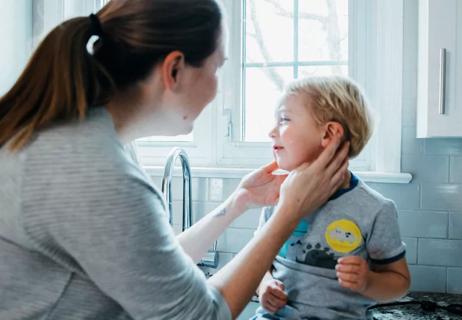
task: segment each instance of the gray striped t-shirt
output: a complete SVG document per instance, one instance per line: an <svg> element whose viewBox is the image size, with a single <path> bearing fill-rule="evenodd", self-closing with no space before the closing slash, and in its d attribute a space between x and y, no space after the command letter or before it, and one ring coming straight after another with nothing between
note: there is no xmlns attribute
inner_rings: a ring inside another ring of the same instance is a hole
<svg viewBox="0 0 462 320"><path fill-rule="evenodd" d="M11 153L2 147L0 152L0 320L25 319L111 319L231 319L230 311L221 294L207 283L204 276L180 247L168 223L162 198L141 169L130 159L117 137L110 114L102 107L91 110L85 121L58 125L43 131L27 146L18 153Z"/></svg>

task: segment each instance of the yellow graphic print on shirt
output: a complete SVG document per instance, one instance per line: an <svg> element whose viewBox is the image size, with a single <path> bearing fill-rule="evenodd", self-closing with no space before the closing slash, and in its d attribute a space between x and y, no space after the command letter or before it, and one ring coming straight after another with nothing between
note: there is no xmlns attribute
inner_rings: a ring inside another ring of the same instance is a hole
<svg viewBox="0 0 462 320"><path fill-rule="evenodd" d="M362 244L362 237L361 232L359 228L355 223L350 220L345 219L342 219L331 222L328 226L325 233L325 237L328 244L332 249L338 252L343 253L348 253L353 251L357 248Z"/></svg>

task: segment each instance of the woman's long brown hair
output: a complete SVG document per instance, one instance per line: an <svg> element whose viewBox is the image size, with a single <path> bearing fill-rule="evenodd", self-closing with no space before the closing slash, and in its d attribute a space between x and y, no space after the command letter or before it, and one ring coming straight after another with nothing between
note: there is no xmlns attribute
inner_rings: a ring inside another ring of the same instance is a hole
<svg viewBox="0 0 462 320"><path fill-rule="evenodd" d="M109 101L115 92L127 89L148 76L155 64L172 51L179 50L185 54L186 63L199 68L203 61L216 49L221 23L221 11L215 0L111 0L98 14L103 33L93 47L94 55L88 52L86 46L93 32L91 19L84 17L73 18L64 22L55 28L48 34L35 51L19 78L13 86L0 100L0 147L7 145L10 150L16 151L24 147L32 138L36 132L59 122L85 118L88 108L103 105Z"/></svg>

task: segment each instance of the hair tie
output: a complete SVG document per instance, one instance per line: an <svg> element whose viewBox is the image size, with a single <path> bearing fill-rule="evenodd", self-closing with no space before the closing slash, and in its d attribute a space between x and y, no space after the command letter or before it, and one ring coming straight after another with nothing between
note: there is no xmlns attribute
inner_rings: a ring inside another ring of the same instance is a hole
<svg viewBox="0 0 462 320"><path fill-rule="evenodd" d="M92 14L89 15L90 23L90 29L91 35L95 35L101 38L103 35L103 31L101 23L97 15L96 15L92 13Z"/></svg>

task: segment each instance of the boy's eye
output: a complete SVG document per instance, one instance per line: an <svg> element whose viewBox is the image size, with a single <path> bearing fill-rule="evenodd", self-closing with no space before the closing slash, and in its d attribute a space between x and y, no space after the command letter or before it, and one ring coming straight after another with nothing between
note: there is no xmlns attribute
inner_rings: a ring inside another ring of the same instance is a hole
<svg viewBox="0 0 462 320"><path fill-rule="evenodd" d="M279 121L280 125L281 123L285 123L289 121L290 121L290 119L286 117L279 117L278 123Z"/></svg>

